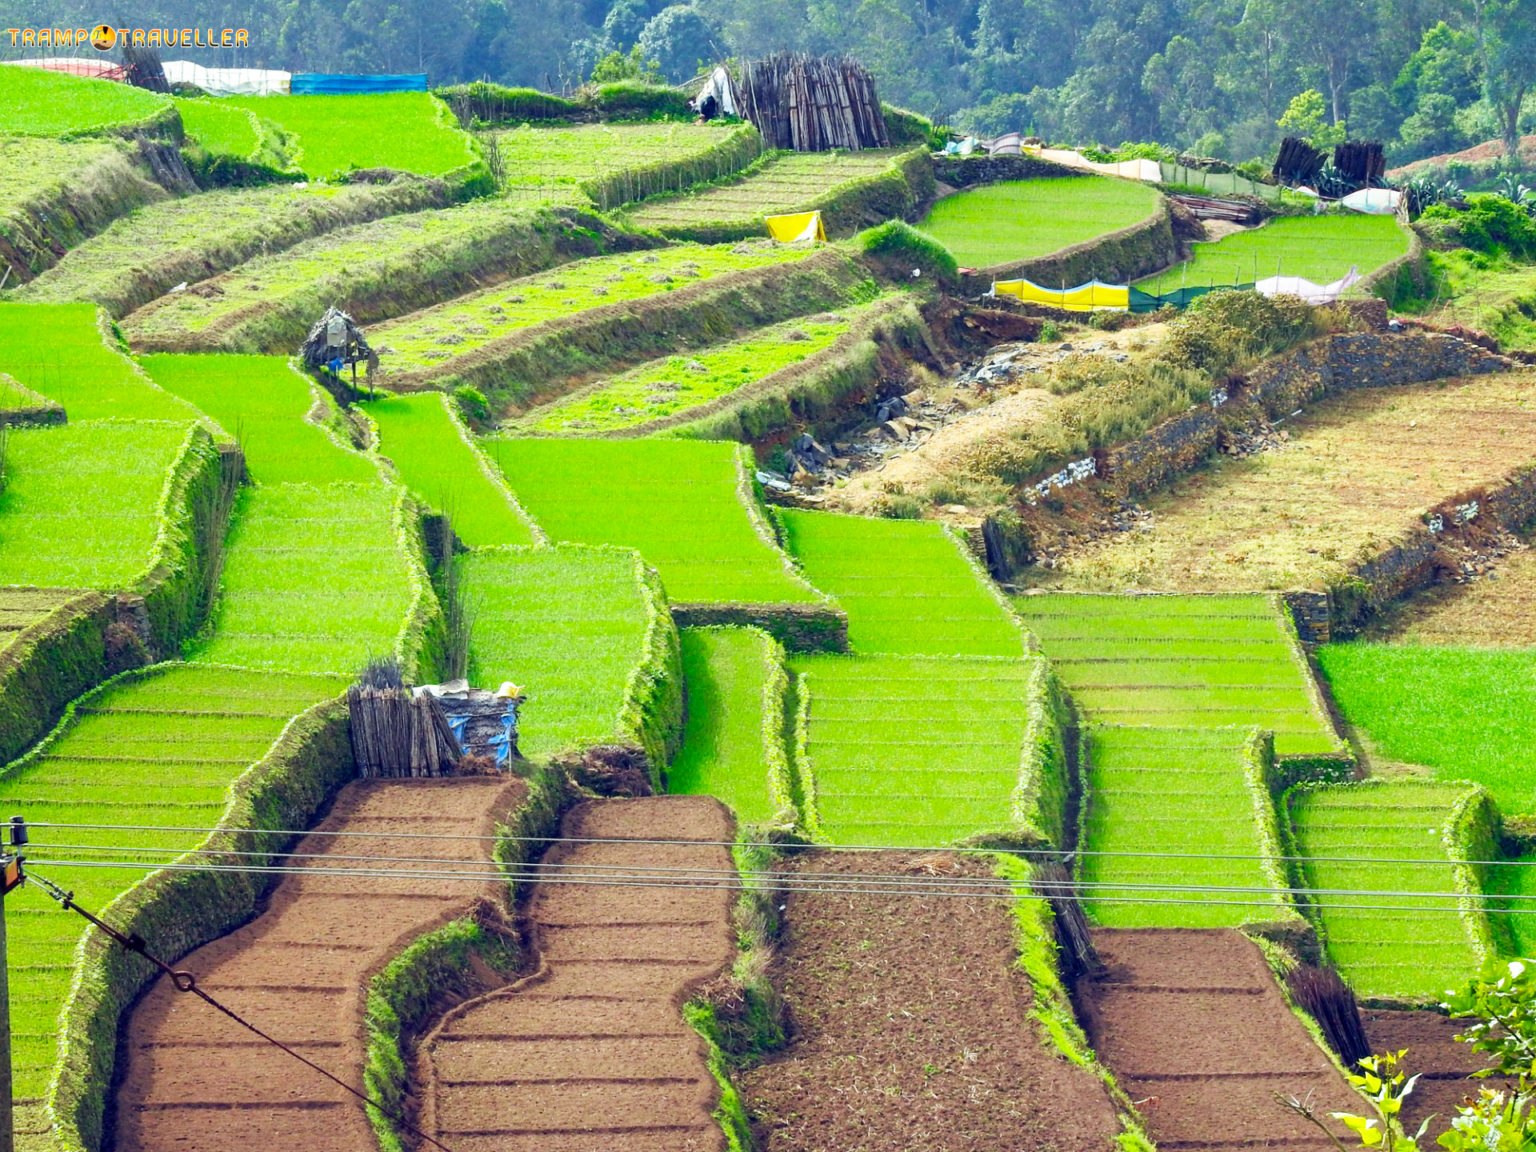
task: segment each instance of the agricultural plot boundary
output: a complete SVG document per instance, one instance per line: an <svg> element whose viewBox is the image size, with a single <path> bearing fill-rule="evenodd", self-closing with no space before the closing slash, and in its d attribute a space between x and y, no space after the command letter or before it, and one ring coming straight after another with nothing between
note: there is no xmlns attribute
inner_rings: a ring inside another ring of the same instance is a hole
<svg viewBox="0 0 1536 1152"><path fill-rule="evenodd" d="M18 426L61 425L67 423L66 410L59 404L22 385L8 374L0 372L0 426Z"/></svg>
<svg viewBox="0 0 1536 1152"><path fill-rule="evenodd" d="M998 265L978 271L977 277L993 280L1024 278L1046 287L1070 287L1095 279L1110 283L1127 283L1140 276L1168 265L1177 255L1177 242L1173 232L1171 208L1166 200L1160 197L1157 208L1145 218L1131 225L1040 257Z"/></svg>

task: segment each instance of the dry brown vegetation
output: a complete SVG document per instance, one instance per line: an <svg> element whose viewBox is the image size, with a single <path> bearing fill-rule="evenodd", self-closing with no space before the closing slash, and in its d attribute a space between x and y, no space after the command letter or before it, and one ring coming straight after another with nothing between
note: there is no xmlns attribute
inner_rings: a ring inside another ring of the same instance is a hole
<svg viewBox="0 0 1536 1152"><path fill-rule="evenodd" d="M1536 647L1536 552L1526 546L1509 553L1505 559L1471 582L1437 584L1385 616L1367 634L1369 639L1440 645L1518 647Z"/></svg>

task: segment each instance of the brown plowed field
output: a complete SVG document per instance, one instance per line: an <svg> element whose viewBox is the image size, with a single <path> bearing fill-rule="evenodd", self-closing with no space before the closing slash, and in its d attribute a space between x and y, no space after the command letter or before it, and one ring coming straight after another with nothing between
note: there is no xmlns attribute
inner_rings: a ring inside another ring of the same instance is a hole
<svg viewBox="0 0 1536 1152"><path fill-rule="evenodd" d="M1274 1101L1276 1092L1311 1100L1319 1116L1338 1110L1371 1115L1370 1105L1351 1088L1285 1002L1257 946L1234 930L1096 930L1093 940L1108 970L1102 978L1079 984L1088 1032L1100 1057L1110 1065L1123 1089L1138 1103L1149 1132L1160 1149L1331 1148L1333 1144L1321 1131Z"/></svg>
<svg viewBox="0 0 1536 1152"><path fill-rule="evenodd" d="M724 1149L724 1134L711 1117L718 1098L702 1040L682 1019L681 1008L693 989L726 969L736 952L729 916L735 895L728 888L657 888L545 883L531 900L527 916L540 967L532 976L452 1010L422 1047L423 1125L458 1152L711 1152ZM615 843L571 843L553 848L540 865L549 871L674 868L730 869L733 820L720 802L702 796L591 801L575 807L564 820L565 837L620 837ZM625 843L622 838L696 840L698 845Z"/></svg>
<svg viewBox="0 0 1536 1152"><path fill-rule="evenodd" d="M1094 1073L1074 1065L1049 1046L1030 1014L1034 999L1028 979L1016 966L1017 955L1008 904L988 898L795 892L787 901L787 935L773 975L791 1011L796 1036L784 1051L740 1079L762 1152L1015 1152L1109 1152L1120 1127L1109 1097ZM903 853L811 853L797 866L815 872L894 873L938 867L958 875L988 875L986 863L930 854L920 865Z"/></svg>
<svg viewBox="0 0 1536 1152"><path fill-rule="evenodd" d="M361 1085L365 1048L363 1013L368 980L412 939L465 912L491 888L458 881L296 875L283 879L261 915L239 930L194 952L176 966L196 973L201 987L267 1032L356 1086ZM231 1152L237 1148L376 1152L376 1140L357 1100L192 997L179 994L162 978L132 1012L124 1043L125 1076L116 1096L115 1148L120 1152ZM487 860L489 840L417 839L414 834L485 835L527 792L521 780L462 778L458 779L357 781L344 788L318 831L371 832L371 836L307 837L296 851L338 856L405 856L457 861ZM315 863L330 868L371 866L338 859Z"/></svg>
<svg viewBox="0 0 1536 1152"><path fill-rule="evenodd" d="M1489 1065L1470 1045L1457 1042L1454 1035L1465 1030L1469 1021L1455 1021L1431 1011L1411 1010L1361 1009L1371 1050L1376 1053L1408 1050L1401 1064L1410 1075L1420 1074L1420 1079L1404 1104L1401 1117L1405 1128L1411 1135L1426 1117L1435 1116L1420 1147L1428 1147L1445 1131L1464 1098L1476 1096L1481 1087L1508 1091L1516 1085L1499 1077L1476 1080L1467 1077Z"/></svg>

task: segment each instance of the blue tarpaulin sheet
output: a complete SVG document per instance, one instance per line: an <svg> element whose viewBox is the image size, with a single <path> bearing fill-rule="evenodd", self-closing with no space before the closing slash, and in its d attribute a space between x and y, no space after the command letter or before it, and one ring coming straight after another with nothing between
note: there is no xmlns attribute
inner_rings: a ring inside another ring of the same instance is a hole
<svg viewBox="0 0 1536 1152"><path fill-rule="evenodd" d="M291 76L290 90L291 94L343 94L427 91L427 73L411 74L377 75L296 73Z"/></svg>

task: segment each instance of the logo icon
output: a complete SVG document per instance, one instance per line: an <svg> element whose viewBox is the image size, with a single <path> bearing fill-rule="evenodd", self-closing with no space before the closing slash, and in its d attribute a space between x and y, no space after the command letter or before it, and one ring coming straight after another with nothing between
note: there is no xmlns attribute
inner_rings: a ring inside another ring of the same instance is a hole
<svg viewBox="0 0 1536 1152"><path fill-rule="evenodd" d="M111 50L115 45L117 38L117 32L112 26L101 24L92 29L90 33L90 43L96 49L103 52Z"/></svg>

